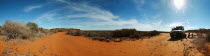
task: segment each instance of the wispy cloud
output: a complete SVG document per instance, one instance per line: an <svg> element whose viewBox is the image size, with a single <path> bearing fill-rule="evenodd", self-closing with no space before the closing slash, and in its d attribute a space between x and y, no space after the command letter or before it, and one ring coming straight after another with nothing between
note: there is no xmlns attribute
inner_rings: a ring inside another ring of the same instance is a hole
<svg viewBox="0 0 210 56"><path fill-rule="evenodd" d="M142 6L144 6L146 2L145 0L131 0L135 3L133 4L137 4L136 5L137 10L142 11L143 10Z"/></svg>
<svg viewBox="0 0 210 56"><path fill-rule="evenodd" d="M42 5L32 5L34 6L29 6L24 8L24 11L26 12L33 11L31 10L37 9L42 7Z"/></svg>
<svg viewBox="0 0 210 56"><path fill-rule="evenodd" d="M189 22L184 21L181 21L177 22L173 22L167 25L167 26L171 28L177 26L184 26L186 30L193 29L197 28L194 26L196 25L193 26L189 24Z"/></svg>
<svg viewBox="0 0 210 56"><path fill-rule="evenodd" d="M59 2L67 4L69 6L66 6L68 9L73 10L76 12L80 12L80 14L74 14L68 15L65 17L70 18L87 18L101 20L111 21L113 19L118 18L118 16L114 15L109 11L105 10L92 6L91 6L87 3L82 2L84 3L74 3L68 2L64 0L58 0Z"/></svg>
<svg viewBox="0 0 210 56"><path fill-rule="evenodd" d="M174 22L168 25L170 27L180 26L184 26L184 23L182 22Z"/></svg>
<svg viewBox="0 0 210 56"><path fill-rule="evenodd" d="M63 21L62 19L68 20L69 18L69 21L73 21L70 19L75 18L86 18L86 20L91 20L91 22L87 22L90 24L93 23L93 25L111 25L109 24L116 25L131 24L133 24L133 22L137 22L137 20L125 20L127 21L123 20L117 20L117 21L113 19L119 19L119 16L114 15L109 11L105 10L92 6L88 5L90 4L84 3L74 3L68 2L64 0L59 0L57 1L65 4L67 4L67 6L64 6L64 8L62 8L59 10L64 10L62 9L66 8L64 9L66 10L70 10L74 12L78 12L76 14L69 12L69 14L66 14L61 16L57 16L52 13L56 13L54 12L56 11L44 14L37 18L37 20L42 21L40 20L45 20L47 19L48 21L48 18L53 19L50 17L54 17L52 18L58 20ZM98 24L94 24L96 23L97 20ZM59 9L55 9L58 11ZM94 20L95 22L93 22ZM48 14L50 15L47 15ZM51 15L52 14L54 15Z"/></svg>
<svg viewBox="0 0 210 56"><path fill-rule="evenodd" d="M133 0L133 2L140 5L144 5L145 4L145 0Z"/></svg>
<svg viewBox="0 0 210 56"><path fill-rule="evenodd" d="M45 22L48 21L52 23L53 22L60 23L58 22L65 23L65 25L59 24L59 26L65 26L69 25L69 27L71 27L83 29L87 30L89 29L102 30L106 30L104 29L110 30L122 28L136 28L138 30L147 30L145 31L152 30L159 30L166 26L161 25L163 24L162 20L156 20L149 22L145 23L141 22L138 20L134 18L132 19L123 19L123 18L119 16L114 14L111 12L107 10L105 10L95 6L91 6L89 3L81 2L74 3L70 1L62 0L57 0L57 2L67 5L60 8L58 8L44 14L37 18L37 20L41 22ZM66 14L62 14L58 13L61 11L65 11ZM154 16L154 18L158 18L160 16ZM141 3L144 4L144 2Z"/></svg>
<svg viewBox="0 0 210 56"><path fill-rule="evenodd" d="M137 10L139 10L141 12L147 10L145 11L150 10L159 10L165 8L167 8L167 6L170 6L166 4L170 2L170 0L155 0L151 1L147 0L132 0L136 6ZM146 7L148 8L145 8Z"/></svg>
<svg viewBox="0 0 210 56"><path fill-rule="evenodd" d="M41 23L43 21L49 21L54 20L56 14L54 13L47 13L40 16L41 17L36 18L35 22Z"/></svg>
<svg viewBox="0 0 210 56"><path fill-rule="evenodd" d="M74 7L70 6L68 8L77 12L83 12L80 14L69 15L66 17L73 18L87 18L101 20L112 21L110 20L118 18L118 16L114 15L110 12L105 10L100 9L96 7L90 6L86 4L79 4L76 6L72 6Z"/></svg>

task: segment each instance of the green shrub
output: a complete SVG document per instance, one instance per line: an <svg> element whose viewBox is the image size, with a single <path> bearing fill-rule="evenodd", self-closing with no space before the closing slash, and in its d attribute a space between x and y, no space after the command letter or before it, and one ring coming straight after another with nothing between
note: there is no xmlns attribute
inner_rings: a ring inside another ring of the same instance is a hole
<svg viewBox="0 0 210 56"><path fill-rule="evenodd" d="M50 31L55 33L58 32L68 32L76 30L80 30L80 29L68 28L52 28L54 29L50 29Z"/></svg>
<svg viewBox="0 0 210 56"><path fill-rule="evenodd" d="M30 28L32 31L33 32L38 32L38 25L35 23L30 22L25 25Z"/></svg>
<svg viewBox="0 0 210 56"><path fill-rule="evenodd" d="M31 32L30 28L25 26L22 22L13 22L8 20L8 21L5 22L2 28L2 34L5 35L9 37L9 39L14 38L21 37L19 38L24 38L25 39L30 37L31 36Z"/></svg>
<svg viewBox="0 0 210 56"><path fill-rule="evenodd" d="M74 31L70 30L66 32L68 33L65 33L69 35L74 35L75 34L77 36L82 36L80 35L93 39L93 40L106 41L107 42L112 41L119 42L117 41L122 41L124 39L129 39L127 38L131 39L135 39L133 40L138 39L145 37L146 35L148 37L149 35L149 37L158 35L161 33L155 30L154 31L144 32L138 31L135 29L120 29L122 30L108 31Z"/></svg>
<svg viewBox="0 0 210 56"><path fill-rule="evenodd" d="M208 36L206 37L208 42L210 42L210 32L206 34Z"/></svg>
<svg viewBox="0 0 210 56"><path fill-rule="evenodd" d="M0 26L0 35L2 35L2 26Z"/></svg>
<svg viewBox="0 0 210 56"><path fill-rule="evenodd" d="M110 31L83 31L83 35L87 37L106 37L106 38L114 36L112 35L114 34Z"/></svg>
<svg viewBox="0 0 210 56"><path fill-rule="evenodd" d="M30 22L26 24L25 24L22 22L11 21L7 20L2 27L2 32L1 30L2 35L4 35L8 37L8 39L12 39L17 38L27 39L33 37L42 37L47 35L51 32L49 30L41 28L38 28L38 25L36 23L32 23Z"/></svg>
<svg viewBox="0 0 210 56"><path fill-rule="evenodd" d="M74 29L76 30L68 30L66 34L76 36L81 36L82 34L82 32L78 29Z"/></svg>
<svg viewBox="0 0 210 56"><path fill-rule="evenodd" d="M103 31L105 32L101 31L97 33L99 33L99 36L109 38L113 36L113 32L107 31Z"/></svg>
<svg viewBox="0 0 210 56"><path fill-rule="evenodd" d="M38 29L38 30L35 34L34 32L36 38L37 37L41 37L49 35L53 33L53 31L52 33L49 29L39 28Z"/></svg>
<svg viewBox="0 0 210 56"><path fill-rule="evenodd" d="M76 30L75 32L74 30L72 35L75 36L81 36L82 34L80 30Z"/></svg>
<svg viewBox="0 0 210 56"><path fill-rule="evenodd" d="M115 30L113 33L113 37L128 37L132 35L137 32L136 29L123 29L119 30Z"/></svg>
<svg viewBox="0 0 210 56"><path fill-rule="evenodd" d="M144 36L142 34L138 33L134 33L134 34L129 37L132 38L142 38Z"/></svg>
<svg viewBox="0 0 210 56"><path fill-rule="evenodd" d="M99 37L99 34L96 32L83 32L84 36L87 37Z"/></svg>
<svg viewBox="0 0 210 56"><path fill-rule="evenodd" d="M160 34L161 33L155 30L152 31L151 30L148 34L148 36L155 36Z"/></svg>

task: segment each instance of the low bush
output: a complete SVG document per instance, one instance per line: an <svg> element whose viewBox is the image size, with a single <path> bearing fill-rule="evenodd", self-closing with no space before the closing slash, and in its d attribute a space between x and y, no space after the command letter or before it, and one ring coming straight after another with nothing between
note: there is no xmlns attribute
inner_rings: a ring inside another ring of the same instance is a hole
<svg viewBox="0 0 210 56"><path fill-rule="evenodd" d="M130 38L142 38L144 36L140 33L135 33L131 35L130 34Z"/></svg>
<svg viewBox="0 0 210 56"><path fill-rule="evenodd" d="M30 30L34 33L38 32L39 29L37 24L32 22L30 22L25 25L30 28Z"/></svg>
<svg viewBox="0 0 210 56"><path fill-rule="evenodd" d="M83 32L83 35L86 37L99 37L99 34L96 32Z"/></svg>
<svg viewBox="0 0 210 56"><path fill-rule="evenodd" d="M155 36L160 34L161 33L155 30L152 31L151 30L148 34L148 36Z"/></svg>
<svg viewBox="0 0 210 56"><path fill-rule="evenodd" d="M76 28L75 30L71 30L67 31L67 34L70 35L77 36L81 36L82 34L82 33L79 29L77 30Z"/></svg>
<svg viewBox="0 0 210 56"><path fill-rule="evenodd" d="M87 37L106 37L106 38L114 36L112 35L114 34L110 31L83 31L83 35Z"/></svg>
<svg viewBox="0 0 210 56"><path fill-rule="evenodd" d="M68 32L76 30L80 30L79 29L69 28L52 28L54 29L50 29L50 31L55 33L58 32Z"/></svg>
<svg viewBox="0 0 210 56"><path fill-rule="evenodd" d="M41 37L49 35L53 33L53 31L52 33L49 29L39 28L38 27L38 31L35 33L35 37Z"/></svg>
<svg viewBox="0 0 210 56"><path fill-rule="evenodd" d="M137 32L136 29L123 29L119 30L115 30L113 33L113 37L128 37L132 35Z"/></svg>
<svg viewBox="0 0 210 56"><path fill-rule="evenodd" d="M209 43L210 41L210 32L205 35L207 35L206 38Z"/></svg>
<svg viewBox="0 0 210 56"><path fill-rule="evenodd" d="M142 32L138 31L135 29L120 29L122 30L108 31L83 31L77 30L79 31L71 30L67 31L66 35L67 33L69 35L80 36L84 36L94 40L105 41L105 42L114 41L119 42L117 41L122 41L122 39L129 39L127 38L132 39L138 39L142 38L146 36L152 37L153 36L159 35L161 33L155 30L155 31L146 32Z"/></svg>
<svg viewBox="0 0 210 56"><path fill-rule="evenodd" d="M2 29L1 34L7 36L9 40L10 39L19 38L26 39L31 37L44 36L48 33L49 33L48 30L45 30L41 28L38 28L38 25L34 23L30 23L32 22L25 24L23 22L11 21L7 20L2 27Z"/></svg>
<svg viewBox="0 0 210 56"><path fill-rule="evenodd" d="M2 29L2 34L7 36L10 38L8 39L15 38L20 37L21 38L25 38L23 39L28 38L29 38L29 37L31 34L30 30L31 32L30 28L25 26L22 22L18 22L6 21L3 26Z"/></svg>
<svg viewBox="0 0 210 56"><path fill-rule="evenodd" d="M2 35L2 26L0 26L0 35Z"/></svg>
<svg viewBox="0 0 210 56"><path fill-rule="evenodd" d="M193 30L189 30L186 32L196 33L198 35L206 34L206 33L210 32L210 29L201 28L199 29Z"/></svg>
<svg viewBox="0 0 210 56"><path fill-rule="evenodd" d="M121 38L125 37L129 38L127 37L134 38L142 38L144 33L145 34L147 33L140 32L135 29L120 29L122 30L117 30L113 32L113 37Z"/></svg>

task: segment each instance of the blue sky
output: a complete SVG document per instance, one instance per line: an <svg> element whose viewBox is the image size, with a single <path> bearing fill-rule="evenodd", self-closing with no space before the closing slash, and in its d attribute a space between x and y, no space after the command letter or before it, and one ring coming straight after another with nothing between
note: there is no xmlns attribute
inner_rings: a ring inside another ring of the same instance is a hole
<svg viewBox="0 0 210 56"><path fill-rule="evenodd" d="M126 28L135 28L138 30L148 31L149 30L154 30L169 31L172 27L181 25L185 26L185 29L187 29L210 28L209 24L210 18L210 0L0 0L0 25L4 25L3 24L6 20L19 21L30 22L34 22L38 24L40 27L51 29L49 28L57 28L61 27L66 28L78 28L84 30L110 30Z"/></svg>

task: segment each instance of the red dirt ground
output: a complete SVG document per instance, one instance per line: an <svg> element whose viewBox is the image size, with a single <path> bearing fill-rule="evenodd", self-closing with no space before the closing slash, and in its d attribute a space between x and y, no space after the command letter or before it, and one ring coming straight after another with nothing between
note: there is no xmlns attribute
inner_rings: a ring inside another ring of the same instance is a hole
<svg viewBox="0 0 210 56"><path fill-rule="evenodd" d="M183 42L185 41L167 41L170 37L169 38L169 34L162 33L160 36L153 37L149 39L138 40L134 41L113 42L102 42L94 40L89 39L84 37L78 36L76 36L66 35L65 32L61 32L48 36L44 38L39 38L35 40L12 40L7 42L1 41L0 42L0 52L1 54L0 55L4 55L2 52L8 51L9 52L5 55L12 55L10 56L17 55L30 55L30 56L34 55L43 56L183 56L184 54L184 47ZM195 55L201 55L201 56L203 55L199 53Z"/></svg>

